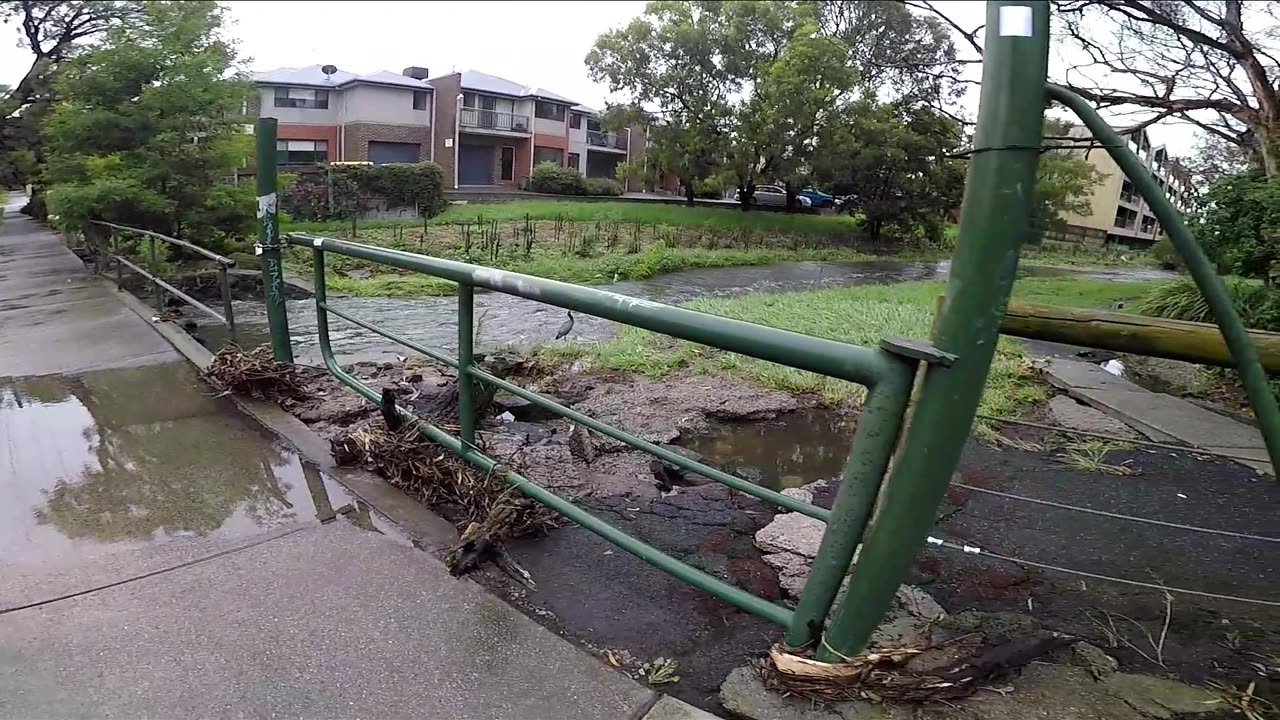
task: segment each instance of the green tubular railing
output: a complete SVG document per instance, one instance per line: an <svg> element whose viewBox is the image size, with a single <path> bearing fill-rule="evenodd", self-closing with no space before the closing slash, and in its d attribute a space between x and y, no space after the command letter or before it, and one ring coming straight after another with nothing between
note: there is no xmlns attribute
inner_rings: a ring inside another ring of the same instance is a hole
<svg viewBox="0 0 1280 720"><path fill-rule="evenodd" d="M296 232L283 238L288 245L312 248L319 341L323 362L335 377L375 404L381 397L337 364L329 339L329 313L459 370L459 438L400 409L427 436L485 472L500 472L513 487L615 545L666 572L741 609L786 627L788 644L799 646L816 641L851 560L894 450L918 361L880 349L867 348L714 316L594 289L473 265ZM842 474L841 488L831 511L760 486L684 456L620 430L489 373L474 365L473 335L474 289L478 287L518 296L793 367L865 385L869 390L867 405L854 433L851 455ZM756 596L678 560L612 526L483 454L475 445L476 410L471 403L471 383L486 383L672 464L778 506L829 523L800 602L794 611ZM459 337L457 358L384 330L328 305L325 280L325 253L335 253L458 282Z"/></svg>
<svg viewBox="0 0 1280 720"><path fill-rule="evenodd" d="M1234 361L1264 439L1272 467L1280 470L1280 409L1268 385L1268 376L1248 335L1248 331L1234 307L1222 278L1183 222L1181 214L1169 200L1150 171L1119 135L1084 98L1061 86L1050 84L1047 88L1048 97L1061 103L1073 111L1112 157L1128 179L1136 186L1185 262L1186 267L1212 311L1217 324Z"/></svg>

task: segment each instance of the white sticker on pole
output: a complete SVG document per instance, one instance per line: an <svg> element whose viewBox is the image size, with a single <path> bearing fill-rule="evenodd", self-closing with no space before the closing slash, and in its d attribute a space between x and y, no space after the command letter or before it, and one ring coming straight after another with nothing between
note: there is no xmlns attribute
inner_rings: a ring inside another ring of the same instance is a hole
<svg viewBox="0 0 1280 720"><path fill-rule="evenodd" d="M1033 12L1030 6L1011 5L999 7L999 36L1029 37L1033 36Z"/></svg>
<svg viewBox="0 0 1280 720"><path fill-rule="evenodd" d="M261 218L275 215L277 207L277 194L274 192L266 195L258 196L258 217Z"/></svg>

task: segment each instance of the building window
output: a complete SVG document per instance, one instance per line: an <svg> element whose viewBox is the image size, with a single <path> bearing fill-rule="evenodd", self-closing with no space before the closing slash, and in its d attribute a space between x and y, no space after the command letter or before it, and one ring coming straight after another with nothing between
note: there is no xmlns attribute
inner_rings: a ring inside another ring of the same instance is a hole
<svg viewBox="0 0 1280 720"><path fill-rule="evenodd" d="M1137 219L1137 212L1131 209L1121 207L1117 209L1114 221L1114 226L1123 229L1129 229L1135 226Z"/></svg>
<svg viewBox="0 0 1280 720"><path fill-rule="evenodd" d="M428 92L424 91L414 91L413 94L412 106L414 110L424 111L428 109Z"/></svg>
<svg viewBox="0 0 1280 720"><path fill-rule="evenodd" d="M580 169L580 155L577 153L568 153L568 167L575 169Z"/></svg>
<svg viewBox="0 0 1280 720"><path fill-rule="evenodd" d="M564 151L558 148L536 146L534 150L533 158L535 166L545 162L551 162L557 165L563 166Z"/></svg>
<svg viewBox="0 0 1280 720"><path fill-rule="evenodd" d="M327 140L277 140L277 163L281 165L299 165L323 163L327 161Z"/></svg>
<svg viewBox="0 0 1280 720"><path fill-rule="evenodd" d="M572 113L570 116L570 127L573 129L581 129L583 116L579 113Z"/></svg>
<svg viewBox="0 0 1280 720"><path fill-rule="evenodd" d="M565 106L554 103L539 100L535 102L535 117L545 119L562 122L565 120Z"/></svg>
<svg viewBox="0 0 1280 720"><path fill-rule="evenodd" d="M602 130L601 126L597 118L589 118L587 121L587 130L593 132L601 132Z"/></svg>
<svg viewBox="0 0 1280 720"><path fill-rule="evenodd" d="M328 109L329 91L307 88L283 87L276 87L274 107L281 107L311 109Z"/></svg>

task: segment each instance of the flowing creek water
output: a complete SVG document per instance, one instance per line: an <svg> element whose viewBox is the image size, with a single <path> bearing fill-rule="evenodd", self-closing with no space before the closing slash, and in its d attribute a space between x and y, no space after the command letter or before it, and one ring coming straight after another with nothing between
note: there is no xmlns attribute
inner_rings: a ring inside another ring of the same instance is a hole
<svg viewBox="0 0 1280 720"><path fill-rule="evenodd" d="M749 267L706 268L682 271L647 279L601 285L598 289L667 304L678 304L699 298L733 296L756 292L778 292L947 278L950 261L908 261L886 260L862 262L798 262ZM456 350L456 299L452 297L385 298L387 297L330 297L336 307L378 327L432 348ZM565 316L563 309L508 295L484 292L476 294L477 349L505 346L524 348L552 341ZM346 358L387 359L407 353L405 348L333 316L329 329L335 353ZM315 306L311 300L294 300L286 303L296 356L303 362L317 363L319 359ZM1030 267L1025 272L1035 275L1074 275L1121 280L1143 280L1170 277L1169 273L1144 269L1091 268L1075 270ZM267 341L264 304L257 302L236 302L235 311L244 347ZM575 327L566 342L593 343L610 337L619 329L615 322L575 313ZM221 343L220 328L204 327L199 337L212 347Z"/></svg>

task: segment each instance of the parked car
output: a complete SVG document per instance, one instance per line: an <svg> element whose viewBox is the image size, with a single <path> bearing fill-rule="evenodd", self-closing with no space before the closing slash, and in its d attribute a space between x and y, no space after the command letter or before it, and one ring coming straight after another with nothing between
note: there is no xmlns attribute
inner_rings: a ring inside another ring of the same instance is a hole
<svg viewBox="0 0 1280 720"><path fill-rule="evenodd" d="M786 207L786 194L783 186L771 185L758 185L755 189L752 199L753 204L768 206ZM796 197L797 207L812 207L812 201L803 195L798 194ZM740 193L735 192L734 199L740 201Z"/></svg>
<svg viewBox="0 0 1280 720"><path fill-rule="evenodd" d="M833 195L827 193L812 187L808 187L798 192L799 196L808 198L811 202L813 207L824 208L833 207L835 203L835 199Z"/></svg>

